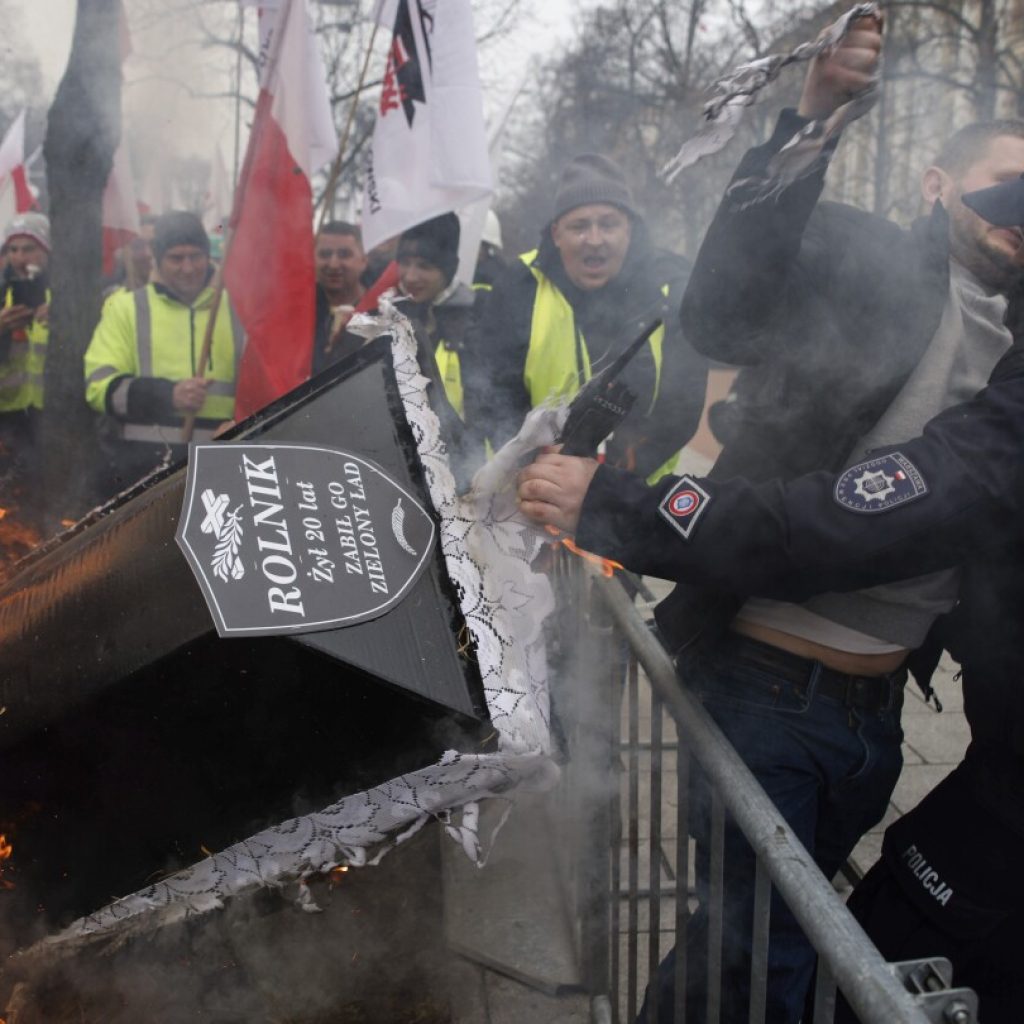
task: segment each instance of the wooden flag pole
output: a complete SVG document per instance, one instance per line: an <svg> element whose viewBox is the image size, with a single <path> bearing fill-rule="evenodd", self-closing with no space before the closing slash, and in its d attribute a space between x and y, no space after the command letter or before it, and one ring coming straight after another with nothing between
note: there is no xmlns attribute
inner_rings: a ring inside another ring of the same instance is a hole
<svg viewBox="0 0 1024 1024"><path fill-rule="evenodd" d="M213 290L209 314L205 328L199 360L197 367L199 377L204 378L209 364L212 348L213 334L224 291L224 271L231 238L231 232L229 227L225 232L222 258L216 269L211 286ZM192 412L186 415L182 430L182 443L188 444L191 440L194 432L197 413Z"/></svg>
<svg viewBox="0 0 1024 1024"><path fill-rule="evenodd" d="M356 89L354 93L337 153L320 200L320 208L317 226L318 235L333 209L335 193L340 176L343 161L357 110L359 100L363 90L380 22L375 20Z"/></svg>
<svg viewBox="0 0 1024 1024"><path fill-rule="evenodd" d="M130 253L131 241L125 243L122 249L122 259L125 271L125 282L129 291L135 291L138 285L134 262L130 257Z"/></svg>

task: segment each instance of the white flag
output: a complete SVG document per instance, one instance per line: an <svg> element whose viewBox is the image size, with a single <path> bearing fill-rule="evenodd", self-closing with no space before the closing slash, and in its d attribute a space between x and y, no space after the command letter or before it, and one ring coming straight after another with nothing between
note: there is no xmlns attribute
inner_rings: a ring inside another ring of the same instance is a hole
<svg viewBox="0 0 1024 1024"><path fill-rule="evenodd" d="M105 274L113 273L115 252L140 234L139 215L129 155L125 142L123 138L115 153L112 166L102 199L103 269Z"/></svg>
<svg viewBox="0 0 1024 1024"><path fill-rule="evenodd" d="M488 195L463 208L458 212L461 226L457 278L466 285L472 285L487 214L491 209L493 196ZM504 132L514 107L526 86L527 76L525 72L517 87L510 96L503 109L490 129L488 145L488 150L492 176L497 184L504 154Z"/></svg>
<svg viewBox="0 0 1024 1024"><path fill-rule="evenodd" d="M466 205L493 192L471 11L469 0L389 0L381 5L381 17L387 17L392 34L364 191L362 229L364 244L368 250L414 225Z"/></svg>

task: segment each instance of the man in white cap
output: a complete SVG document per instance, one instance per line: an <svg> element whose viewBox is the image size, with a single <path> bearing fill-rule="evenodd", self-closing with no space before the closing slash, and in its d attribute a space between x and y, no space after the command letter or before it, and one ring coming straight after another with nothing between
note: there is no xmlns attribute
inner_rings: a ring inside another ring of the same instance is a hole
<svg viewBox="0 0 1024 1024"><path fill-rule="evenodd" d="M43 404L43 372L48 334L47 317L50 295L46 280L50 246L50 226L46 215L31 212L18 215L5 226L3 233L3 252L7 260L2 279L2 303L0 307L0 444L4 451L0 473L7 471L11 465L25 467L31 462L29 451L32 441L32 416Z"/></svg>

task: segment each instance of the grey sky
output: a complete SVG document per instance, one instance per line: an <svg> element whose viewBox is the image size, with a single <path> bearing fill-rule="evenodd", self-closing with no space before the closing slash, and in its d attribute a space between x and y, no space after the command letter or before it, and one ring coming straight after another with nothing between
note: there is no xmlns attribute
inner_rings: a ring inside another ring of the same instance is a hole
<svg viewBox="0 0 1024 1024"><path fill-rule="evenodd" d="M230 104L220 101L194 100L168 85L131 83L126 94L126 109L130 122L143 123L166 140L173 140L174 148L182 155L193 154L210 158L219 143L227 157L231 148L233 112ZM25 40L37 56L42 66L49 100L66 65L74 22L75 0L12 0L12 6L19 11ZM518 29L501 47L500 63L507 67L510 80L519 78L527 64L523 58L547 52L569 36L579 0L522 0L523 12ZM491 96L487 107L503 105L503 98ZM131 20L132 0L127 0L126 5ZM495 79L484 68L485 78ZM129 64L128 79L132 79L132 69Z"/></svg>

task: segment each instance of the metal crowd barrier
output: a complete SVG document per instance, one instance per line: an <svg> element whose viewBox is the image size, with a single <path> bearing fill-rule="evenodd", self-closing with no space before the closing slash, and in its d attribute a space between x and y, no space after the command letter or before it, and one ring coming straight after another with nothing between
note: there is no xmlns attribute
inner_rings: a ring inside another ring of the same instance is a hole
<svg viewBox="0 0 1024 1024"><path fill-rule="evenodd" d="M803 1024L833 1024L837 988L863 1024L977 1024L977 998L971 990L950 988L951 970L944 959L890 965L883 959L708 713L678 682L674 666L619 581L576 559L562 558L554 573L556 592L570 609L562 622L578 634L562 636L566 648L582 640L576 694L553 694L557 718L559 701L584 700L563 730L569 751L564 792L577 813L575 885L582 967L595 1024L633 1024L648 982L673 943L681 955L692 901L688 779L694 760L712 783L707 1012L697 1020L686 1017L686 956L676 955L674 1024L734 1024L721 1019L722 915L724 823L729 815L745 835L757 857L749 1024L764 1022L770 901L774 886L819 954L813 1016ZM641 667L650 685L650 716L641 714ZM595 784L605 768L621 783L610 791ZM643 835L641 798L650 809L648 835ZM650 1003L647 1020L657 1021L657 1005Z"/></svg>

